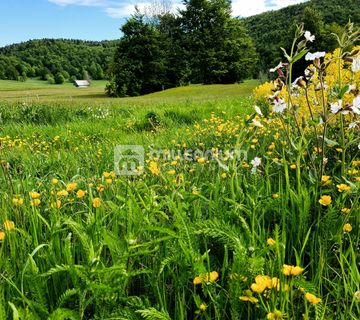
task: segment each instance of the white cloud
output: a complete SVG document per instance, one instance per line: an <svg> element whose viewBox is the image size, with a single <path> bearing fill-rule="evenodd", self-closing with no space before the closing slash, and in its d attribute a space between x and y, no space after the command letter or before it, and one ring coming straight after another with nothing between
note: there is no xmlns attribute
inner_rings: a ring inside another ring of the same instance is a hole
<svg viewBox="0 0 360 320"><path fill-rule="evenodd" d="M308 0L250 0L252 1L246 0L233 0L232 2L233 16L240 16L245 17L258 14L267 11L271 10L275 10L291 5L307 1Z"/></svg>
<svg viewBox="0 0 360 320"><path fill-rule="evenodd" d="M122 0L47 0L50 2L62 6L76 5L81 6L97 6L102 7L105 13L112 18L125 18L134 13L136 4L142 13L145 8L150 6L155 0L134 0L130 1ZM271 10L276 10L291 5L307 1L308 0L232 0L232 10L234 16L238 16L245 17ZM183 8L182 0L173 0L172 11L176 13L178 8Z"/></svg>
<svg viewBox="0 0 360 320"><path fill-rule="evenodd" d="M131 16L135 11L135 6L137 6L140 11L143 12L145 8L152 4L148 2L143 2L145 3L129 4L125 4L121 6L105 8L105 10L104 10L109 17L114 18L123 18Z"/></svg>

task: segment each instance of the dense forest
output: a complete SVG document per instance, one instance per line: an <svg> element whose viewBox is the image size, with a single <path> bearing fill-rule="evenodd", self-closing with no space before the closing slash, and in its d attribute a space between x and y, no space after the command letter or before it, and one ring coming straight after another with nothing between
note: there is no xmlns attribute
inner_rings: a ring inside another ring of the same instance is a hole
<svg viewBox="0 0 360 320"><path fill-rule="evenodd" d="M189 83L233 83L249 77L256 77L262 72L265 76L270 67L278 64L282 57L280 47L289 48L297 24L304 22L305 29L316 35L316 39L311 50L319 50L332 51L336 46L335 37L330 33L340 33L349 18L359 26L360 20L359 0L313 0L276 11L271 11L247 18L231 18L231 0L184 0L185 8L175 15L165 8L154 8L152 16L136 12L122 27L122 38L117 41L108 41L96 42L76 40L53 39L33 40L0 48L0 79L7 79L24 81L28 77L39 77L52 83L59 83L77 78L111 79L107 89L108 93L116 96L137 95Z"/></svg>
<svg viewBox="0 0 360 320"><path fill-rule="evenodd" d="M98 79L103 79L108 69L109 63L112 59L118 41L103 41L99 42L75 40L56 39L44 39L40 40L33 40L0 48L0 79L18 80L23 81L28 77L39 77L52 83L62 83L66 80L87 78Z"/></svg>
<svg viewBox="0 0 360 320"><path fill-rule="evenodd" d="M279 47L290 48L294 33L297 24L304 22L305 29L316 35L316 40L313 44L313 50L320 51L332 51L337 45L335 38L331 33L341 33L343 26L347 23L350 18L358 27L360 23L360 0L312 0L307 2L291 6L275 11L271 11L247 18L245 20L249 33L253 39L256 46L257 51L261 58L260 70L264 71L268 70L271 66L277 65L282 58L283 54Z"/></svg>
<svg viewBox="0 0 360 320"><path fill-rule="evenodd" d="M231 0L184 0L185 8L175 15L162 7L156 8L161 14L150 16L137 12L122 27L123 36L118 46L113 64L110 69L111 82L107 87L107 93L112 96L132 96L145 94L167 88L178 86L184 83L203 83L207 84L239 82L246 78L253 77L258 58L253 41L249 35L244 22L231 16Z"/></svg>

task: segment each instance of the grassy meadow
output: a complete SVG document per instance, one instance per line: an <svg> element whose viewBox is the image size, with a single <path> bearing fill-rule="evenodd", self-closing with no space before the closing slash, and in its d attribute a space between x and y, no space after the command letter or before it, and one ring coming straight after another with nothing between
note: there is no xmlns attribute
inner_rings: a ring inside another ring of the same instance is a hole
<svg viewBox="0 0 360 320"><path fill-rule="evenodd" d="M265 84L253 93L258 81L248 81L235 85L191 86L173 89L140 97L113 99L103 96L104 82L96 82L88 89L77 89L70 85L56 86L34 80L23 83L0 81L0 164L0 319L122 319L175 319L240 319L360 319L359 232L359 215L360 159L357 134L346 131L341 142L334 142L341 133L339 125L329 124L326 143L320 145L312 137L312 125L297 126L292 118L271 113L262 96L271 92L271 85ZM114 147L121 144L142 145L145 149L145 165L134 170L140 175L121 176L114 173ZM171 157L152 155L153 149L161 149L165 155L177 152ZM323 150L327 158L327 166L321 166ZM241 150L240 157L230 151ZM256 102L261 110L253 111ZM204 156L210 149L211 157Z"/></svg>

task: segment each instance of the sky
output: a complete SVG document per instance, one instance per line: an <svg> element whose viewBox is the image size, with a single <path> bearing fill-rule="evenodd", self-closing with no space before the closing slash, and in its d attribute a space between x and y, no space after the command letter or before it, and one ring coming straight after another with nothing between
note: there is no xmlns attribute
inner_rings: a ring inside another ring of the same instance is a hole
<svg viewBox="0 0 360 320"><path fill-rule="evenodd" d="M0 47L10 44L25 41L32 39L51 38L58 38L92 40L100 40L119 39L121 36L120 27L133 12L136 4L142 10L147 7L152 3L160 0L0 0ZM307 1L305 0L232 0L233 15L245 17L267 11L274 10L290 5ZM172 6L174 13L182 4L182 0L166 0L172 2Z"/></svg>

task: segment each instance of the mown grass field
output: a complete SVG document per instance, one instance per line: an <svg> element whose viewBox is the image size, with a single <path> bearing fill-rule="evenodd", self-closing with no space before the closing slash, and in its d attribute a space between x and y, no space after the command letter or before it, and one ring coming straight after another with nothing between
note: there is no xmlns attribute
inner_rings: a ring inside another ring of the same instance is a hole
<svg viewBox="0 0 360 320"><path fill-rule="evenodd" d="M194 86L179 88L135 98L110 99L103 95L104 83L100 82L88 89L79 89L66 85L57 87L34 81L24 83L0 82L0 156L1 164L0 183L0 319L135 319L207 319L359 319L359 174L359 153L355 145L357 137L350 133L345 160L335 146L327 146L329 167L319 176L320 153L317 145L310 137L311 130L307 130L297 139L297 126L290 119L285 123L270 115L265 103L260 106L265 116L255 115L252 91L258 83L250 80L238 85ZM145 148L144 168L137 167L135 177L114 174L114 147L123 144L139 145ZM162 149L162 155L151 154L154 149ZM226 152L240 149L239 156Z"/></svg>

